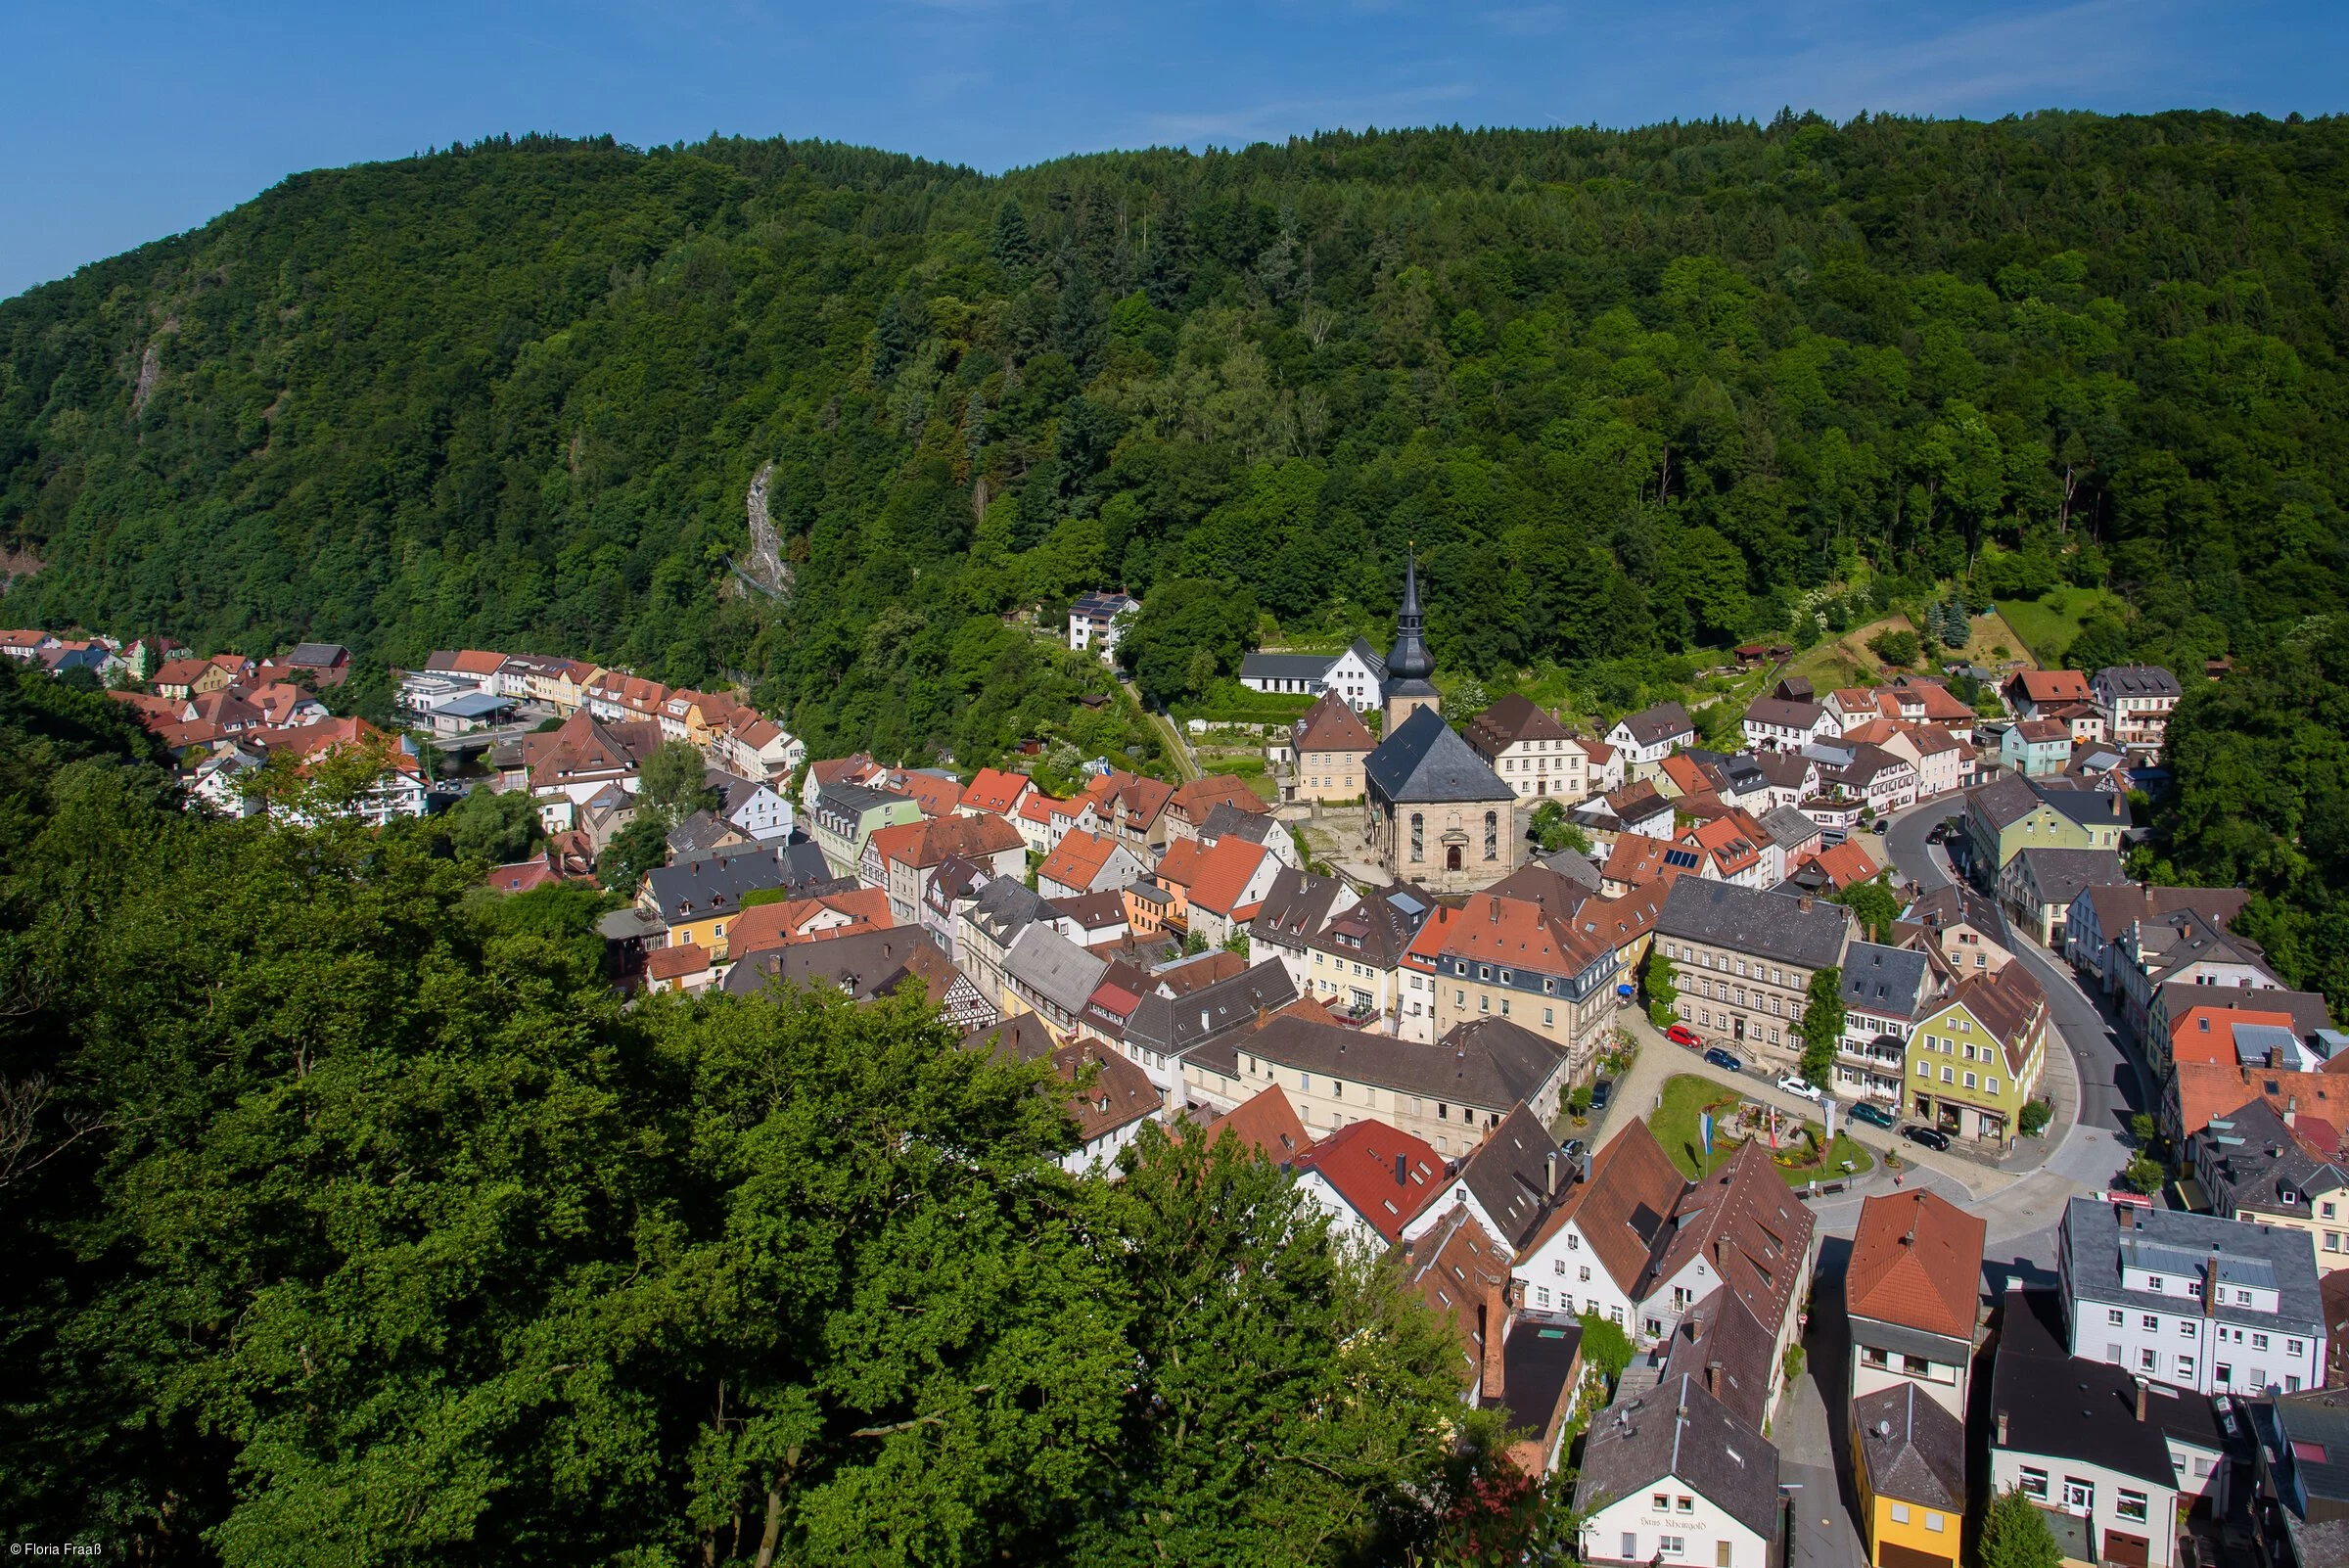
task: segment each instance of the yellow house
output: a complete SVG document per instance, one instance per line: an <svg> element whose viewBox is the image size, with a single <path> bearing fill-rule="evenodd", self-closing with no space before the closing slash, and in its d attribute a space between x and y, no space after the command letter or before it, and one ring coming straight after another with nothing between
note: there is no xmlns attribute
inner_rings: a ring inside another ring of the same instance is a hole
<svg viewBox="0 0 2349 1568"><path fill-rule="evenodd" d="M1865 1545L1873 1568L1956 1568L1965 1503L1965 1433L1959 1420L1912 1383L1903 1382L1852 1402L1854 1478Z"/></svg>
<svg viewBox="0 0 2349 1568"><path fill-rule="evenodd" d="M667 926L667 934L655 946L699 945L717 963L728 958L728 931L744 911L743 899L753 893L783 887L786 877L779 850L755 844L731 853L722 852L658 868L648 873L637 898L638 908Z"/></svg>
<svg viewBox="0 0 2349 1568"><path fill-rule="evenodd" d="M1952 1134L2004 1142L2013 1137L2021 1110L2037 1090L2045 1068L2048 1011L2045 994L2020 964L2009 964L1993 976L1967 976L1939 1007L1925 1016L1911 1032L1906 1050L1905 1104L1918 1120Z"/></svg>

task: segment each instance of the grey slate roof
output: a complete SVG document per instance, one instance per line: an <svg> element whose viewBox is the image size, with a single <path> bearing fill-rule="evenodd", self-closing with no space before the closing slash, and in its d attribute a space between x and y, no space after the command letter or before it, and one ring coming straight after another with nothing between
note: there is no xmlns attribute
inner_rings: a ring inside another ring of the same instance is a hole
<svg viewBox="0 0 2349 1568"><path fill-rule="evenodd" d="M1325 653L1296 654L1251 652L1244 655L1239 673L1241 679L1281 679L1319 681L1337 656Z"/></svg>
<svg viewBox="0 0 2349 1568"><path fill-rule="evenodd" d="M1913 1381L1906 1380L1852 1402L1852 1411L1872 1489L1880 1495L1955 1514L1965 1509L1965 1434L1962 1425L1934 1400L1920 1395Z"/></svg>
<svg viewBox="0 0 2349 1568"><path fill-rule="evenodd" d="M2349 1390L2329 1388L2277 1399L2271 1414L2280 1440L2268 1446L2273 1464L2280 1470L2278 1489L2283 1496L2286 1529L2299 1561L2306 1564L2349 1562Z"/></svg>
<svg viewBox="0 0 2349 1568"><path fill-rule="evenodd" d="M1365 770L1372 791L1395 804L1514 802L1515 794L1433 709L1417 709L1366 758Z"/></svg>
<svg viewBox="0 0 2349 1568"><path fill-rule="evenodd" d="M2060 1244L2065 1248L2064 1270L2076 1298L2147 1311L2177 1313L2182 1299L2123 1288L2123 1251L2137 1257L2177 1257L2169 1271L2186 1278L2196 1278L2213 1252L2220 1256L2220 1280L2271 1285L2279 1291L2279 1310L2273 1314L2222 1301L2203 1310L2220 1321L2320 1337L2324 1334L2322 1294L2307 1232L2169 1210L2138 1212L2125 1232L2113 1206L2083 1197L2071 1198L2062 1222Z"/></svg>
<svg viewBox="0 0 2349 1568"><path fill-rule="evenodd" d="M1598 866L1587 855L1570 849L1538 859L1535 863L1558 874L1591 894L1601 893L1603 887L1603 876Z"/></svg>
<svg viewBox="0 0 2349 1568"><path fill-rule="evenodd" d="M1930 967L1928 956L1919 949L1894 947L1870 942L1855 941L1848 945L1842 964L1842 992L1847 1009L1886 1014L1904 1019L1912 1018Z"/></svg>
<svg viewBox="0 0 2349 1568"><path fill-rule="evenodd" d="M678 862L649 872L650 894L662 919L673 926L686 919L738 910L744 894L787 885L787 866L781 851L763 846L747 846L735 851Z"/></svg>
<svg viewBox="0 0 2349 1568"><path fill-rule="evenodd" d="M1818 970L1838 963L1850 924L1849 912L1841 905L1814 899L1807 910L1800 899L1684 875L1676 879L1657 919L1656 934L1696 942Z"/></svg>
<svg viewBox="0 0 2349 1568"><path fill-rule="evenodd" d="M2089 887L2120 885L2128 880L2117 852L2110 850L2085 850L2037 847L2023 849L2019 854L2044 901L2068 907L2079 893Z"/></svg>
<svg viewBox="0 0 2349 1568"><path fill-rule="evenodd" d="M668 835L667 844L672 855L680 859L692 859L717 853L729 842L740 844L748 841L748 836L711 811L701 810L693 813L677 824Z"/></svg>
<svg viewBox="0 0 2349 1568"><path fill-rule="evenodd" d="M1395 969L1435 904L1433 897L1406 885L1400 884L1376 891L1331 918L1308 943L1308 946L1383 970Z"/></svg>
<svg viewBox="0 0 2349 1568"><path fill-rule="evenodd" d="M1581 1355L1581 1325L1565 1324L1519 1317L1510 1328L1503 1345L1503 1407L1510 1425L1544 1435Z"/></svg>
<svg viewBox="0 0 2349 1568"><path fill-rule="evenodd" d="M2161 1426L2135 1420L2135 1377L2120 1366L2069 1357L2061 1332L2061 1301L2054 1290L2011 1290L2006 1293L1992 1386L1993 1447L2023 1454L2093 1463L2165 1487L2177 1484ZM1996 1418L2003 1413L2007 1419L2007 1440L2002 1445L1996 1439Z"/></svg>
<svg viewBox="0 0 2349 1568"><path fill-rule="evenodd" d="M1684 708L1677 702L1665 702L1624 716L1618 723L1628 728L1635 746L1652 746L1679 734L1694 734L1694 725Z"/></svg>
<svg viewBox="0 0 2349 1568"><path fill-rule="evenodd" d="M1251 938L1300 953L1310 940L1328 922L1332 907L1347 886L1338 878L1313 875L1284 866L1275 876L1250 927Z"/></svg>
<svg viewBox="0 0 2349 1568"><path fill-rule="evenodd" d="M1668 1342L1664 1376L1670 1378L1688 1371L1705 1380L1709 1366L1720 1364L1718 1385L1708 1381L1708 1388L1747 1426L1759 1432L1767 1422L1771 1391L1774 1336L1745 1302L1726 1287L1717 1287L1686 1312Z"/></svg>
<svg viewBox="0 0 2349 1568"><path fill-rule="evenodd" d="M1073 1018L1082 1014L1093 991L1108 968L1107 961L1092 954L1041 922L1030 924L1018 934L1003 957L1004 973L1024 988L1051 1002Z"/></svg>
<svg viewBox="0 0 2349 1568"><path fill-rule="evenodd" d="M2124 698L2178 697L2181 693L2180 684L2172 672L2163 667L2138 665L2107 668L2099 670L2092 681L2092 687L2097 691Z"/></svg>
<svg viewBox="0 0 2349 1568"><path fill-rule="evenodd" d="M1759 819L1762 826L1773 843L1781 847L1789 847L1817 840L1822 837L1822 830L1817 822L1793 806L1780 806L1773 808Z"/></svg>
<svg viewBox="0 0 2349 1568"><path fill-rule="evenodd" d="M344 645L321 642L300 642L282 659L283 663L299 668L329 668L348 658L348 650Z"/></svg>
<svg viewBox="0 0 2349 1568"><path fill-rule="evenodd" d="M2251 1098L2245 1105L2210 1122L2188 1139L2192 1168L2206 1173L2213 1213L2226 1216L2246 1204L2268 1213L2286 1212L2296 1204L2304 1213L2311 1196L2336 1193L2349 1182L2339 1167L2311 1153L2295 1140L2280 1112L2263 1098ZM2282 1203L2281 1193L2293 1193L2293 1206Z"/></svg>
<svg viewBox="0 0 2349 1568"><path fill-rule="evenodd" d="M1576 1512L1587 1515L1614 1500L1636 1496L1664 1477L1676 1477L1768 1541L1776 1534L1778 1455L1773 1446L1706 1390L1702 1372L1681 1372L1636 1393L1627 1378L1617 1401L1592 1423L1575 1498Z"/></svg>
<svg viewBox="0 0 2349 1568"><path fill-rule="evenodd" d="M1743 719L1758 724L1807 731L1814 729L1828 716L1824 708L1815 703L1790 701L1766 696L1755 699L1749 706Z"/></svg>
<svg viewBox="0 0 2349 1568"><path fill-rule="evenodd" d="M2093 788L2065 788L2062 784L2076 781L2028 780L2038 798L2058 813L2086 827L2125 829L2133 823L2132 810L2126 796L2118 792Z"/></svg>
<svg viewBox="0 0 2349 1568"><path fill-rule="evenodd" d="M826 884L847 880L838 878L832 870L819 846L802 837L796 836L776 852L785 876L781 886L795 894L809 895Z"/></svg>
<svg viewBox="0 0 2349 1568"><path fill-rule="evenodd" d="M1177 997L1155 992L1141 998L1128 1022L1125 1037L1127 1044L1172 1057L1201 1048L1218 1039L1253 1029L1261 1012L1269 1012L1297 999L1298 992L1286 970L1277 959L1269 959L1237 975Z"/></svg>
<svg viewBox="0 0 2349 1568"><path fill-rule="evenodd" d="M974 901L970 916L974 926L983 931L997 945L1007 947L1020 931L1035 922L1053 918L1052 906L1038 895L1011 877L998 877L985 887Z"/></svg>
<svg viewBox="0 0 2349 1568"><path fill-rule="evenodd" d="M2001 830L2032 813L2040 805L2040 798L2023 776L2012 772L2003 772L1996 778L1966 793L1965 798L1969 805L1979 809L1994 827Z"/></svg>
<svg viewBox="0 0 2349 1568"><path fill-rule="evenodd" d="M1530 1110L1521 1104L1511 1111L1476 1149L1459 1174L1498 1230L1498 1238L1518 1253L1547 1213L1554 1197L1548 1186L1554 1176L1559 1193L1571 1186L1574 1178L1558 1152L1559 1146Z"/></svg>
<svg viewBox="0 0 2349 1568"><path fill-rule="evenodd" d="M1285 835L1287 830L1275 817L1265 811L1248 811L1227 802L1216 804L1196 832L1202 843L1215 841L1226 836L1235 836L1259 845L1267 844L1276 834Z"/></svg>
<svg viewBox="0 0 2349 1568"><path fill-rule="evenodd" d="M1198 1049L1191 1059L1208 1071L1235 1077L1240 1050L1296 1071L1323 1074L1459 1106L1497 1111L1518 1106L1552 1077L1566 1055L1560 1047L1507 1020L1489 1017L1458 1026L1433 1046L1289 1016L1274 1018L1253 1036L1224 1035Z"/></svg>
<svg viewBox="0 0 2349 1568"><path fill-rule="evenodd" d="M907 800L912 797L856 784L835 783L820 788L818 798L818 805L852 821L857 820L867 811Z"/></svg>
<svg viewBox="0 0 2349 1568"><path fill-rule="evenodd" d="M730 966L722 989L730 994L759 994L774 983L810 987L826 985L838 986L859 1001L894 991L909 977L918 988L924 982L909 974L908 964L916 947L929 947L942 964L945 957L931 936L918 927L897 927L855 932L819 942L798 943L778 948L763 949Z"/></svg>

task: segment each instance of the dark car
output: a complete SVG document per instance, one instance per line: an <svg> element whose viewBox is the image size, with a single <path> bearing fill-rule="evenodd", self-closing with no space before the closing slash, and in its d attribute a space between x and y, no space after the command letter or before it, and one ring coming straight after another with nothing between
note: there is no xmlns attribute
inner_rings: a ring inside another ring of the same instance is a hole
<svg viewBox="0 0 2349 1568"><path fill-rule="evenodd" d="M1927 845L1940 845L1948 838L1950 831L1950 824L1944 821L1935 824L1929 831L1926 837Z"/></svg>
<svg viewBox="0 0 2349 1568"><path fill-rule="evenodd" d="M1743 1067L1742 1061L1730 1052L1721 1047L1713 1047L1704 1051L1704 1059L1707 1063L1730 1072L1741 1072Z"/></svg>
<svg viewBox="0 0 2349 1568"><path fill-rule="evenodd" d="M1613 1084L1611 1081L1600 1080L1593 1084L1590 1093L1590 1105L1593 1110L1605 1110L1611 1100Z"/></svg>
<svg viewBox="0 0 2349 1568"><path fill-rule="evenodd" d="M1890 1130L1897 1126L1897 1119L1893 1114L1870 1102L1862 1101L1851 1104L1847 1113L1850 1119L1864 1122L1881 1129Z"/></svg>
<svg viewBox="0 0 2349 1568"><path fill-rule="evenodd" d="M1878 818L1873 823L1870 830L1873 834L1882 835L1888 831L1888 819Z"/></svg>
<svg viewBox="0 0 2349 1568"><path fill-rule="evenodd" d="M1918 1125L1911 1125L1901 1129L1901 1136L1919 1145L1938 1151L1947 1151L1951 1141L1947 1134L1935 1129Z"/></svg>

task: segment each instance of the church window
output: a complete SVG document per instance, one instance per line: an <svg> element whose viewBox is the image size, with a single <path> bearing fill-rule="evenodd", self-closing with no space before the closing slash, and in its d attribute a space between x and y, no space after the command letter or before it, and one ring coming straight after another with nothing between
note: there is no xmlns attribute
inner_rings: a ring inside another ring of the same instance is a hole
<svg viewBox="0 0 2349 1568"><path fill-rule="evenodd" d="M1485 813L1484 822L1484 856L1488 861L1498 858L1497 813L1490 810Z"/></svg>
<svg viewBox="0 0 2349 1568"><path fill-rule="evenodd" d="M1410 859L1417 861L1423 859L1424 844L1424 815L1415 811L1410 818Z"/></svg>

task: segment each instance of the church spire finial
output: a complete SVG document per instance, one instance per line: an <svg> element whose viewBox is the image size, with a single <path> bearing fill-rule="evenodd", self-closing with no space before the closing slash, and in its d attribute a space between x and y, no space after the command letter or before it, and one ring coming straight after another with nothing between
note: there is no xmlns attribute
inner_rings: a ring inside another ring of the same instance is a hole
<svg viewBox="0 0 2349 1568"><path fill-rule="evenodd" d="M1416 579L1414 540L1406 552L1406 581L1397 620L1397 637L1387 660L1388 681L1425 681L1433 673L1434 662L1423 640L1424 622Z"/></svg>

